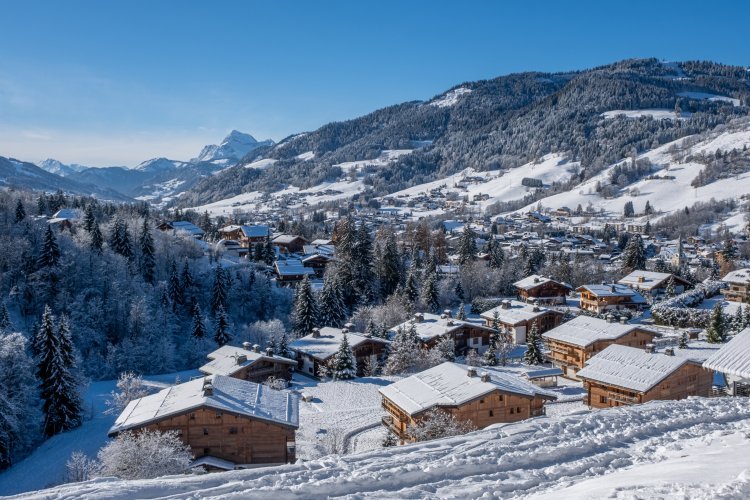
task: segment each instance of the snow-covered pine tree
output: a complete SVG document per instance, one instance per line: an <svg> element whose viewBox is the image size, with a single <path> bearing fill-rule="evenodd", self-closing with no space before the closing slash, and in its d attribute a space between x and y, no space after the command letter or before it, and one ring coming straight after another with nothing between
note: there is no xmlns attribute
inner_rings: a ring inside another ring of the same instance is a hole
<svg viewBox="0 0 750 500"><path fill-rule="evenodd" d="M462 303L463 305L463 301L465 298L465 293L460 279L456 280L456 285L454 289L454 294L455 292L456 296Z"/></svg>
<svg viewBox="0 0 750 500"><path fill-rule="evenodd" d="M439 362L448 361L455 361L455 355L456 357L455 348L455 342L450 335L446 335L441 337L435 345L434 349L436 349L439 354Z"/></svg>
<svg viewBox="0 0 750 500"><path fill-rule="evenodd" d="M302 281L297 286L295 295L293 315L293 329L296 336L301 337L308 335L318 324L319 311L317 303L313 294L310 282L307 274Z"/></svg>
<svg viewBox="0 0 750 500"><path fill-rule="evenodd" d="M264 261L268 266L273 265L276 258L276 253L271 239L270 234L266 237L264 248Z"/></svg>
<svg viewBox="0 0 750 500"><path fill-rule="evenodd" d="M231 335L229 331L229 325L226 314L222 306L220 306L215 315L215 324L214 341L220 346L226 345L231 339Z"/></svg>
<svg viewBox="0 0 750 500"><path fill-rule="evenodd" d="M346 307L344 302L342 288L338 276L335 271L332 270L326 273L323 286L318 298L319 310L319 320L321 326L341 327L346 319L347 315Z"/></svg>
<svg viewBox="0 0 750 500"><path fill-rule="evenodd" d="M6 305L4 302L0 304L0 334L9 333L12 328L12 324L10 319L10 315Z"/></svg>
<svg viewBox="0 0 750 500"><path fill-rule="evenodd" d="M356 302L360 304L369 304L373 299L373 290L375 282L375 276L373 268L373 254L372 241L369 231L363 221L356 232L355 241L352 251L352 262L357 264L353 267L354 275L353 286L355 290Z"/></svg>
<svg viewBox="0 0 750 500"><path fill-rule="evenodd" d="M286 332L281 334L279 341L277 353L280 356L288 358L291 358L292 355L289 350L288 345L288 338Z"/></svg>
<svg viewBox="0 0 750 500"><path fill-rule="evenodd" d="M23 204L22 200L19 198L17 201L15 213L15 222L18 223L23 221L26 217L26 211Z"/></svg>
<svg viewBox="0 0 750 500"><path fill-rule="evenodd" d="M57 266L61 257L61 253L56 241L51 225L47 225L43 245L37 263L40 268L48 268Z"/></svg>
<svg viewBox="0 0 750 500"><path fill-rule="evenodd" d="M85 231L90 234L93 230L96 220L93 207L93 204L90 203L86 205L82 222L82 226Z"/></svg>
<svg viewBox="0 0 750 500"><path fill-rule="evenodd" d="M722 308L721 301L717 301L711 314L709 325L707 329L707 341L710 343L720 343L725 341L727 336L725 320Z"/></svg>
<svg viewBox="0 0 750 500"><path fill-rule="evenodd" d="M217 264L214 269L214 276L212 292L210 304L211 312L215 315L220 308L226 309L227 301L227 277L225 276L225 272L221 265Z"/></svg>
<svg viewBox="0 0 750 500"><path fill-rule="evenodd" d="M679 343L678 346L680 349L686 349L688 346L688 335L686 331L683 331L680 337Z"/></svg>
<svg viewBox="0 0 750 500"><path fill-rule="evenodd" d="M192 308L192 321L191 336L196 339L202 339L206 336L206 331L202 313L200 307L196 301Z"/></svg>
<svg viewBox="0 0 750 500"><path fill-rule="evenodd" d="M43 402L44 423L43 430L45 436L50 437L63 431L77 427L81 423L82 411L81 401L76 381L74 353L67 318L62 317L56 329L54 325L54 318L49 306L45 306L41 327L37 335L36 345L39 351L39 356L37 366L37 376L40 382L40 396Z"/></svg>
<svg viewBox="0 0 750 500"><path fill-rule="evenodd" d="M623 274L628 274L635 270L644 270L646 262L645 252L640 235L636 234L629 239L622 256L622 270Z"/></svg>
<svg viewBox="0 0 750 500"><path fill-rule="evenodd" d="M499 341L499 332L495 330L490 334L489 343L488 347L484 354L484 365L489 366L495 366L498 364L497 353L497 348Z"/></svg>
<svg viewBox="0 0 750 500"><path fill-rule="evenodd" d="M404 298L413 306L416 302L419 297L419 293L417 283L416 273L413 264L407 275L406 280L404 285L403 294Z"/></svg>
<svg viewBox="0 0 750 500"><path fill-rule="evenodd" d="M172 304L173 311L176 311L177 307L184 303L183 287L181 285L177 270L176 263L172 260L170 267L170 274L167 286L167 295Z"/></svg>
<svg viewBox="0 0 750 500"><path fill-rule="evenodd" d="M95 221L91 232L91 250L97 254L101 254L103 249L104 239L101 230L97 221Z"/></svg>
<svg viewBox="0 0 750 500"><path fill-rule="evenodd" d="M46 214L47 208L47 203L46 198L44 194L41 194L37 199L37 215L41 216Z"/></svg>
<svg viewBox="0 0 750 500"><path fill-rule="evenodd" d="M133 255L132 246L127 226L124 220L119 216L117 216L113 224L110 240L110 246L114 252L128 259L132 259Z"/></svg>
<svg viewBox="0 0 750 500"><path fill-rule="evenodd" d="M330 374L333 380L346 380L354 378L356 375L355 360L348 341L348 337L346 333L344 333L341 340L339 348L332 361Z"/></svg>
<svg viewBox="0 0 750 500"><path fill-rule="evenodd" d="M466 320L466 317L465 306L463 302L461 302L456 315L456 319L461 320L461 321Z"/></svg>
<svg viewBox="0 0 750 500"><path fill-rule="evenodd" d="M538 365L544 363L544 357L542 353L541 338L536 320L534 321L527 335L527 349L524 355L524 362L530 365Z"/></svg>
<svg viewBox="0 0 750 500"><path fill-rule="evenodd" d="M397 446L398 442L398 440L394 433L389 430L386 430L385 435L382 442L382 447L385 448Z"/></svg>
<svg viewBox="0 0 750 500"><path fill-rule="evenodd" d="M148 222L148 218L144 218L143 224L139 240L140 246L140 270L145 282L148 283L153 284L155 280L155 271L156 265L154 253L155 251L153 238L151 234Z"/></svg>
<svg viewBox="0 0 750 500"><path fill-rule="evenodd" d="M385 232L379 255L378 271L381 293L381 297L384 299L394 293L400 282L401 278L401 258L398 250L395 235L389 227L383 229Z"/></svg>
<svg viewBox="0 0 750 500"><path fill-rule="evenodd" d="M411 371L418 362L420 357L420 347L413 339L408 330L399 327L393 340L388 349L388 357L384 369L384 373L388 375L397 375Z"/></svg>
<svg viewBox="0 0 750 500"><path fill-rule="evenodd" d="M671 274L667 281L667 284L665 290L665 294L667 298L672 298L676 296L675 283L674 276L672 275Z"/></svg>
<svg viewBox="0 0 750 500"><path fill-rule="evenodd" d="M185 258L182 269L180 278L180 282L184 293L189 291L193 286L195 282L190 270L189 263L187 258Z"/></svg>
<svg viewBox="0 0 750 500"><path fill-rule="evenodd" d="M434 312L438 311L440 307L439 300L439 294L437 280L437 275L434 271L428 273L425 280L422 290L422 300L430 311Z"/></svg>
<svg viewBox="0 0 750 500"><path fill-rule="evenodd" d="M498 354L500 363L502 366L506 366L508 361L509 355L514 348L515 344L512 336L506 327L501 327L498 334L497 349Z"/></svg>
<svg viewBox="0 0 750 500"><path fill-rule="evenodd" d="M458 252L459 256L459 263L462 265L467 263L476 259L478 252L476 242L476 234L468 222L465 225L460 239Z"/></svg>

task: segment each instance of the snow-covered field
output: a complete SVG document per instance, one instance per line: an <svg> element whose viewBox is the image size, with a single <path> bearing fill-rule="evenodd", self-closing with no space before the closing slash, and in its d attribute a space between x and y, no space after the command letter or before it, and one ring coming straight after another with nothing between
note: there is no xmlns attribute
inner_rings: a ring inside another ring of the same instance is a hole
<svg viewBox="0 0 750 500"><path fill-rule="evenodd" d="M750 492L750 406L745 398L693 398L677 402L660 402L572 415L540 418L514 424L503 425L457 437L345 456L329 456L309 462L269 469L258 469L197 476L175 476L153 480L129 481L101 479L30 494L23 498L231 498L363 498L473 498L484 497L575 498L747 498Z"/></svg>
<svg viewBox="0 0 750 500"><path fill-rule="evenodd" d="M662 109L642 109L638 110L617 110L607 111L601 115L605 118L613 118L622 115L628 118L637 118L647 116L657 120L665 119L674 120L676 117L674 110ZM688 112L682 112L679 119L685 119L692 115Z"/></svg>

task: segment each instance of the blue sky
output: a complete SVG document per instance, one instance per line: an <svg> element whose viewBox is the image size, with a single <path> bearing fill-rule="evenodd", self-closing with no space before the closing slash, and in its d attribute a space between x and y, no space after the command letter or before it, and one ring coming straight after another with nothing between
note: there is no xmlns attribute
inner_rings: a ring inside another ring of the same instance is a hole
<svg viewBox="0 0 750 500"><path fill-rule="evenodd" d="M625 2L381 1L178 1L0 0L0 155L36 161L49 157L90 165L133 165L157 155L184 160L196 155L204 144L218 142L231 128L249 132L259 139L280 139L292 133L314 129L328 121L349 119L389 104L432 97L461 82L529 70L553 71L585 68L631 57L656 57L667 60L710 59L729 64L750 65L747 36L750 2L632 1Z"/></svg>

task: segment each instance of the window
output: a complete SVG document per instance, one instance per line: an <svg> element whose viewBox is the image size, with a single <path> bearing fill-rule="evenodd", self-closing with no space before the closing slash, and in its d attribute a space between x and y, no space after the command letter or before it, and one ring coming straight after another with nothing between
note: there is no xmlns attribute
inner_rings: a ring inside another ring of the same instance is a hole
<svg viewBox="0 0 750 500"><path fill-rule="evenodd" d="M195 417L195 413L190 413L189 415L189 419L191 420L195 420L196 416Z"/></svg>
<svg viewBox="0 0 750 500"><path fill-rule="evenodd" d="M607 404L608 402L608 397L603 395L601 396L600 397L600 403L603 404Z"/></svg>
<svg viewBox="0 0 750 500"><path fill-rule="evenodd" d="M238 434L238 428L236 427L230 427L229 430L229 434Z"/></svg>
<svg viewBox="0 0 750 500"><path fill-rule="evenodd" d="M203 428L203 435L208 435L208 428Z"/></svg>
<svg viewBox="0 0 750 500"><path fill-rule="evenodd" d="M208 447L204 448L203 451L204 455L206 455L210 454L211 449Z"/></svg>
<svg viewBox="0 0 750 500"><path fill-rule="evenodd" d="M483 404L485 402L484 399L480 399L480 404Z"/></svg>
<svg viewBox="0 0 750 500"><path fill-rule="evenodd" d="M222 411L218 410L215 413L216 418L221 418L222 416Z"/></svg>
<svg viewBox="0 0 750 500"><path fill-rule="evenodd" d="M503 399L503 395L501 395L503 394L499 395L499 401L501 401L502 403Z"/></svg>
<svg viewBox="0 0 750 500"><path fill-rule="evenodd" d="M514 409L515 410L512 406L510 409L510 414L514 414L515 413Z"/></svg>
<svg viewBox="0 0 750 500"><path fill-rule="evenodd" d="M493 417L494 415L494 414L493 410L489 410L489 417Z"/></svg>
<svg viewBox="0 0 750 500"><path fill-rule="evenodd" d="M522 410L521 407L517 407L516 409L516 413L520 414Z"/></svg>

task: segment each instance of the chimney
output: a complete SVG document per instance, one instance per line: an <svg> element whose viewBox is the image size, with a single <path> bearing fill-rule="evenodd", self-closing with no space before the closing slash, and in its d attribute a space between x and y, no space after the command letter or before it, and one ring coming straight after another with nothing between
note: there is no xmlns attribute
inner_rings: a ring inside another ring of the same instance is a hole
<svg viewBox="0 0 750 500"><path fill-rule="evenodd" d="M271 357L275 356L272 348L267 348L266 351L266 356Z"/></svg>
<svg viewBox="0 0 750 500"><path fill-rule="evenodd" d="M653 354L655 351L655 345L651 343L647 344L646 345L646 352L651 353Z"/></svg>
<svg viewBox="0 0 750 500"><path fill-rule="evenodd" d="M502 300L501 304L501 308L504 309L509 309L511 304L510 305L510 301L506 300Z"/></svg>
<svg viewBox="0 0 750 500"><path fill-rule="evenodd" d="M481 381L484 382L488 382L492 379L491 378L488 372L483 372L481 376Z"/></svg>
<svg viewBox="0 0 750 500"><path fill-rule="evenodd" d="M251 351L252 346L250 342L243 342L242 344L243 348L249 351L250 349Z"/></svg>
<svg viewBox="0 0 750 500"><path fill-rule="evenodd" d="M415 313L414 315L413 322L416 323L421 323L424 319L424 315L421 313Z"/></svg>
<svg viewBox="0 0 750 500"><path fill-rule="evenodd" d="M452 313L450 309L445 309L443 312L448 318L452 317Z"/></svg>
<svg viewBox="0 0 750 500"><path fill-rule="evenodd" d="M645 281L645 277L641 275L637 277L637 282L640 283L644 283Z"/></svg>
<svg viewBox="0 0 750 500"><path fill-rule="evenodd" d="M534 275L533 281L535 284L540 282L539 277L535 276Z"/></svg>
<svg viewBox="0 0 750 500"><path fill-rule="evenodd" d="M627 322L628 318L625 316L620 316L619 320L620 324L627 324Z"/></svg>
<svg viewBox="0 0 750 500"><path fill-rule="evenodd" d="M343 335L344 332L345 333L349 333L349 328L345 326L346 327L343 327L341 331Z"/></svg>
<svg viewBox="0 0 750 500"><path fill-rule="evenodd" d="M243 363L247 361L247 355L238 353L236 356L235 355L237 365L241 365Z"/></svg>
<svg viewBox="0 0 750 500"><path fill-rule="evenodd" d="M613 323L615 319L615 318L613 314L608 314L606 317L606 321L609 323Z"/></svg>
<svg viewBox="0 0 750 500"><path fill-rule="evenodd" d="M204 379L203 390L203 395L206 396L212 396L213 394L213 388L212 383L210 379Z"/></svg>
<svg viewBox="0 0 750 500"><path fill-rule="evenodd" d="M260 351L260 346L258 344L254 344L252 347L252 352L257 353L261 352Z"/></svg>
<svg viewBox="0 0 750 500"><path fill-rule="evenodd" d="M319 338L320 336L320 329L318 328L313 328L312 331L312 337L315 338Z"/></svg>
<svg viewBox="0 0 750 500"><path fill-rule="evenodd" d="M674 349L671 347L667 348L666 348L664 352L666 356L674 356Z"/></svg>
<svg viewBox="0 0 750 500"><path fill-rule="evenodd" d="M355 324L350 322L345 324L344 323L344 327L349 331L353 331L355 327Z"/></svg>
<svg viewBox="0 0 750 500"><path fill-rule="evenodd" d="M469 367L467 370L467 376L471 378L476 377L477 375L477 371L475 367Z"/></svg>

